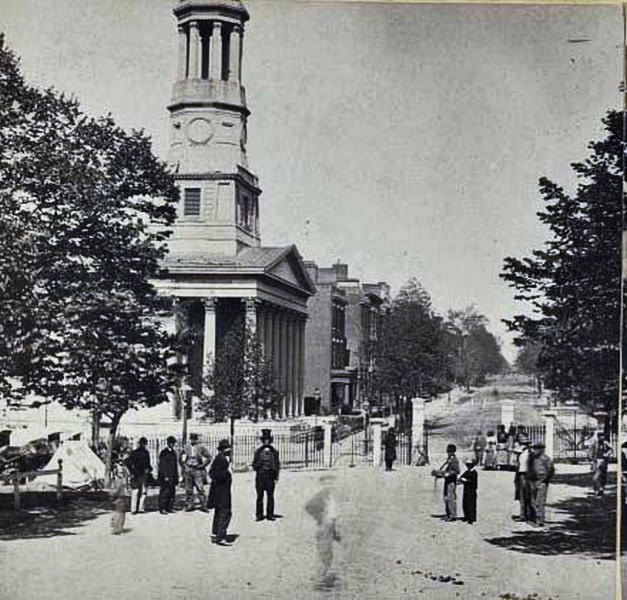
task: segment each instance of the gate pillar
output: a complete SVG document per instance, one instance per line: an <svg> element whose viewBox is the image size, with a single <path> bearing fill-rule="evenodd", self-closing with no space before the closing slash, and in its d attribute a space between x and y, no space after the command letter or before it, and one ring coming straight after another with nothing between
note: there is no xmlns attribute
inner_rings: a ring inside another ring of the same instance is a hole
<svg viewBox="0 0 627 600"><path fill-rule="evenodd" d="M505 425L506 431L514 422L514 408L515 402L512 400L504 400L500 402L501 406L501 424Z"/></svg>
<svg viewBox="0 0 627 600"><path fill-rule="evenodd" d="M383 419L377 418L371 418L370 423L372 428L373 450L373 467L379 468L381 460L382 428Z"/></svg>
<svg viewBox="0 0 627 600"><path fill-rule="evenodd" d="M555 454L555 419L558 414L554 411L545 411L543 414L545 422L545 452L549 457L554 458Z"/></svg>
<svg viewBox="0 0 627 600"><path fill-rule="evenodd" d="M411 437L412 448L411 451L411 464L416 464L419 457L419 451L421 454L424 450L424 432L425 410L425 400L421 398L411 398L412 408Z"/></svg>

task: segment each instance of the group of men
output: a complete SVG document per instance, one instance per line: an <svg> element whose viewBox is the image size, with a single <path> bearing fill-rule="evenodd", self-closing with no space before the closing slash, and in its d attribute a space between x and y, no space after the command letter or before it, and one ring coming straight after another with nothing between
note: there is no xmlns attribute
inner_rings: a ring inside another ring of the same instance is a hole
<svg viewBox="0 0 627 600"><path fill-rule="evenodd" d="M231 507L231 484L230 459L231 445L228 439L220 440L214 460L206 447L199 443L199 434L191 433L188 445L184 446L179 456L176 449L177 440L172 435L166 439L166 447L159 453L157 482L159 486L159 513L166 514L174 512L175 492L180 480L179 465L182 469L185 492L185 511L194 510L197 498L200 502L200 509L206 511L214 509L211 541L219 545L229 545L226 532L232 516ZM256 473L255 483L256 495L256 521L275 520L274 503L274 489L279 478L280 464L278 451L272 446L273 439L270 429L262 429L260 447L255 451L252 466ZM129 471L131 480L131 512L135 514L145 512L145 500L148 487L153 478L147 438L141 437L137 446L124 462ZM210 481L209 492L206 497L204 488L207 483L207 466ZM266 499L266 509L264 513L264 495Z"/></svg>

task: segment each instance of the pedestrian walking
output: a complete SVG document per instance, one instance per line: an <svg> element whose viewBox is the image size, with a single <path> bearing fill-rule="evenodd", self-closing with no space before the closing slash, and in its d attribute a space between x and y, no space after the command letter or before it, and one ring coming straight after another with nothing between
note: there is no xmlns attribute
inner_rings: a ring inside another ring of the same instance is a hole
<svg viewBox="0 0 627 600"><path fill-rule="evenodd" d="M195 503L195 493L199 496L201 504L201 510L206 510L206 498L204 490L204 486L207 482L207 476L206 469L211 460L211 455L204 445L199 444L199 437L197 433L190 433L190 443L185 446L181 455L181 464L183 468L183 473L186 499L185 500L185 510L190 511L194 509Z"/></svg>
<svg viewBox="0 0 627 600"><path fill-rule="evenodd" d="M482 466L484 461L484 456L487 445L487 439L480 429L477 433L473 442L473 449L475 457L475 462L477 466Z"/></svg>
<svg viewBox="0 0 627 600"><path fill-rule="evenodd" d="M537 443L532 446L532 454L529 461L529 465L528 476L530 481L532 492L532 500L535 522L536 525L542 527L545 523L545 507L549 484L553 476L555 471L552 459L544 453L545 445L541 443Z"/></svg>
<svg viewBox="0 0 627 600"><path fill-rule="evenodd" d="M267 498L267 502L265 515L267 520L275 520L274 503L274 491L279 478L280 467L280 463L278 451L272 445L273 439L270 429L262 429L261 440L261 445L255 452L252 465L253 469L256 473L255 479L256 497L256 520L261 522L264 518L264 492Z"/></svg>
<svg viewBox="0 0 627 600"><path fill-rule="evenodd" d="M213 518L211 539L213 543L222 546L228 546L232 545L227 541L227 529L232 517L232 506L231 489L232 479L229 460L231 445L228 439L222 439L219 443L217 453L209 469L209 474L211 482L210 487L207 507L215 509Z"/></svg>
<svg viewBox="0 0 627 600"><path fill-rule="evenodd" d="M141 436L137 448L131 452L125 462L130 474L131 494L131 512L134 514L145 512L145 501L148 483L152 468L150 461L150 456L147 447L147 438Z"/></svg>
<svg viewBox="0 0 627 600"><path fill-rule="evenodd" d="M526 435L519 435L517 449L517 468L514 481L515 487L515 500L519 500L520 510L519 515L512 518L515 520L528 521L534 521L535 518L533 508L531 483L529 479L529 464L530 458L529 441Z"/></svg>
<svg viewBox="0 0 627 600"><path fill-rule="evenodd" d="M166 446L160 453L158 467L158 481L160 486L159 499L159 510L161 514L166 514L174 512L174 506L176 487L179 479L178 462L177 454L175 448L177 439L173 436L169 436L166 442Z"/></svg>
<svg viewBox="0 0 627 600"><path fill-rule="evenodd" d="M471 459L465 462L466 470L459 478L459 482L463 485L463 490L462 507L464 516L463 520L471 525L477 521L477 501L478 479L478 474L476 468L475 460Z"/></svg>
<svg viewBox="0 0 627 600"><path fill-rule="evenodd" d="M604 494L605 487L607 482L607 474L609 461L613 455L613 448L606 439L604 432L598 432L596 438L591 444L589 452L593 474L593 489L594 493L600 496Z"/></svg>
<svg viewBox="0 0 627 600"><path fill-rule="evenodd" d="M390 427L386 433L383 441L384 451L384 457L385 467L386 471L392 471L393 464L397 457L396 449L397 441L394 427Z"/></svg>
<svg viewBox="0 0 627 600"><path fill-rule="evenodd" d="M317 574L318 580L317 586L322 589L332 587L335 583L335 577L329 572L333 559L333 548L334 542L340 542L341 538L338 528L338 512L333 490L335 477L331 475L324 475L319 480L322 487L305 505L305 511L316 521L316 529L315 538L319 561L319 565Z"/></svg>

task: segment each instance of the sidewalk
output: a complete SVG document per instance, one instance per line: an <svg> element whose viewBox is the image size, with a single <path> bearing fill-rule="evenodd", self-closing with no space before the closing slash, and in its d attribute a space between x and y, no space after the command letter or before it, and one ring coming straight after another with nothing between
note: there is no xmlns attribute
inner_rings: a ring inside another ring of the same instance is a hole
<svg viewBox="0 0 627 600"><path fill-rule="evenodd" d="M211 598L238 600L345 598L356 599L493 599L535 596L533 600L608 600L614 597L613 528L605 526L612 519L610 498L588 497L587 474L579 467L560 466L556 482L549 490L548 530L537 530L510 520L514 506L512 473L480 472L479 495L479 522L473 527L462 522L446 523L437 517L442 514L442 482L434 483L427 468L401 467L390 474L365 467L335 469L342 539L333 562L338 584L327 592L316 591L313 576L317 560L313 521L302 507L319 488L320 472L283 472L277 491L277 512L284 517L274 522L254 522L253 474L240 472L234 476L234 517L229 532L239 536L232 547L222 548L209 543L208 533L212 516L199 512L162 516L156 513L128 517L129 532L119 537L109 534L109 513L73 522L49 538L44 530L29 539L0 535L1 598L65 600L153 599L196 600Z"/></svg>

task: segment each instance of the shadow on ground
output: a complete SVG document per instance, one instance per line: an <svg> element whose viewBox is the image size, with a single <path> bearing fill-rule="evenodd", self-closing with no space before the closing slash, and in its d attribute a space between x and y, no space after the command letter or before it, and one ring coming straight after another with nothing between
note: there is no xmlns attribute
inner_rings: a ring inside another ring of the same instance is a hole
<svg viewBox="0 0 627 600"><path fill-rule="evenodd" d="M548 522L544 529L532 529L515 532L508 536L486 539L487 542L509 550L527 553L545 555L575 554L599 559L610 560L615 558L616 501L615 487L611 486L610 493L600 497L589 494L585 496L572 497L562 501L550 504L551 512L561 512L565 519L554 523ZM555 484L562 484L579 486L583 485L582 474L562 474L555 477ZM590 487L589 476L586 487Z"/></svg>
<svg viewBox="0 0 627 600"><path fill-rule="evenodd" d="M107 512L111 512L112 504L108 501L76 500L65 505L59 509L45 508L45 507L22 511L3 511L0 515L0 540L7 541L22 539L45 538L70 535L76 535L76 529L84 526L86 522L90 521Z"/></svg>

